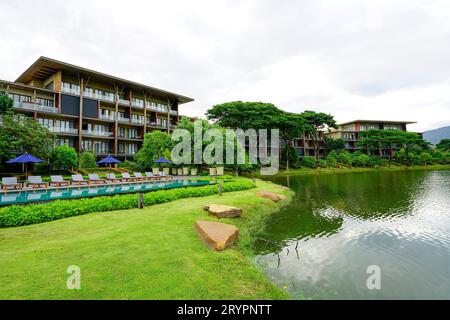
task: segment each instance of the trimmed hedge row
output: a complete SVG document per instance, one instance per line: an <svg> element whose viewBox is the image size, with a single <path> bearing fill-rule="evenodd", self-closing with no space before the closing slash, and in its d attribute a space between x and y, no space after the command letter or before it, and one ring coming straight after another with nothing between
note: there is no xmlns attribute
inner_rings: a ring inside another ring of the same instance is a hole
<svg viewBox="0 0 450 320"><path fill-rule="evenodd" d="M52 202L37 204L33 204L22 206L11 206L0 208L0 228L13 227L41 223L74 216L97 212L109 211L138 208L138 198L137 194L127 194L108 197L103 197L87 198L71 200L59 200ZM218 189L217 185L209 185L205 186L155 191L143 194L144 205L149 206L168 202L183 198L211 196L218 193ZM247 190L257 187L250 181L223 182L223 192L229 192Z"/></svg>

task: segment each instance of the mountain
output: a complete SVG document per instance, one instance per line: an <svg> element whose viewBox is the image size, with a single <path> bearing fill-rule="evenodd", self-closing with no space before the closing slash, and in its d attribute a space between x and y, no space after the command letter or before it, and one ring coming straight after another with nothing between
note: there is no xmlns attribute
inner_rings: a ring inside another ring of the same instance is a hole
<svg viewBox="0 0 450 320"><path fill-rule="evenodd" d="M443 139L450 139L450 126L445 126L447 127L443 127L436 129L424 132L423 135L424 139L432 143L432 144L436 144L440 142Z"/></svg>

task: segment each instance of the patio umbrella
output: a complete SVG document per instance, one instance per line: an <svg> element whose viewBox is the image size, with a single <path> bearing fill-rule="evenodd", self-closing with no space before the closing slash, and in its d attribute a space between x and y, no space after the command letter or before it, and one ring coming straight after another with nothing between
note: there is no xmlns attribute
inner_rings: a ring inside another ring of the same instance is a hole
<svg viewBox="0 0 450 320"><path fill-rule="evenodd" d="M112 163L113 164L121 163L121 161L109 155L105 158L97 162L97 164L109 164L111 168Z"/></svg>
<svg viewBox="0 0 450 320"><path fill-rule="evenodd" d="M161 163L172 164L173 162L163 157L162 157L158 159L152 162L156 163Z"/></svg>
<svg viewBox="0 0 450 320"><path fill-rule="evenodd" d="M14 159L8 161L5 163L12 164L17 163L21 163L25 165L25 166L26 180L27 178L27 164L30 163L41 163L45 161L43 160L26 153Z"/></svg>

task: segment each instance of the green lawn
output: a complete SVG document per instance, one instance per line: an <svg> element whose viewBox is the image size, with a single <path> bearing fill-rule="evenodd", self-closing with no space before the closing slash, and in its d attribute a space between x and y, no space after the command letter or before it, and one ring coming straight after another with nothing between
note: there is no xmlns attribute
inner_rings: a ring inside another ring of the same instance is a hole
<svg viewBox="0 0 450 320"><path fill-rule="evenodd" d="M201 198L185 199L145 208L85 215L32 226L0 230L0 299L278 299L289 298L285 292L271 284L259 270L251 263L250 248L253 233L264 226L264 219L277 210L280 205L265 199L256 198L254 194L259 189L271 190L289 195L289 191L281 191L274 185L258 181L258 189ZM202 209L207 203L219 203L235 205L244 209L244 217L237 219L220 221L233 224L240 228L241 234L238 245L223 252L212 252L200 241L193 228L194 221L201 219L212 220ZM70 290L66 289L67 269L71 264L81 267L81 290Z"/></svg>

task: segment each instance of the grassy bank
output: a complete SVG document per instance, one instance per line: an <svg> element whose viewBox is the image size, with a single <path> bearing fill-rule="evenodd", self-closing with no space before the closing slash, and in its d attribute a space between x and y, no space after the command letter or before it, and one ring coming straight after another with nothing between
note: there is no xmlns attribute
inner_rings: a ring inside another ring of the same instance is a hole
<svg viewBox="0 0 450 320"><path fill-rule="evenodd" d="M290 196L289 192L278 189L276 185L258 181L256 189L226 193L222 197L215 195L206 197L182 199L167 203L151 206L141 210L135 209L89 214L31 226L0 230L0 299L282 299L288 297L286 293L269 282L260 270L255 269L249 255L249 246L253 240L252 235L264 226L264 219L279 209L284 203L277 204L254 196L258 189L270 190ZM238 245L223 252L213 252L202 243L194 232L193 225L196 220L213 220L201 209L208 203L228 204L244 208L244 216L239 219L224 219L220 221L236 225L241 231ZM65 283L69 275L65 272L70 264L81 267L81 290L68 290Z"/></svg>
<svg viewBox="0 0 450 320"><path fill-rule="evenodd" d="M445 165L437 164L433 165L423 166L412 166L408 167L404 166L394 166L388 167L386 166L374 168L375 167L356 167L348 168L344 167L340 168L317 168L315 169L307 168L284 170L280 170L277 175L281 176L290 175L307 175L316 174L339 173L348 173L363 172L386 171L396 171L419 170L450 170L450 164Z"/></svg>

